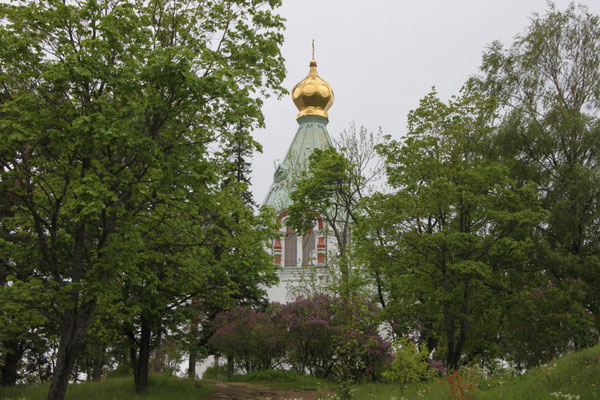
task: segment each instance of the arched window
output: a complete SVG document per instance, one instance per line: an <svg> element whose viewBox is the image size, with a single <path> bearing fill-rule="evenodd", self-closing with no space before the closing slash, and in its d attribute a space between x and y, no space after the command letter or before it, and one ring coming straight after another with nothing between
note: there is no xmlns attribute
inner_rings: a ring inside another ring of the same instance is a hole
<svg viewBox="0 0 600 400"><path fill-rule="evenodd" d="M313 230L310 230L303 235L302 246L303 244L303 252L302 265L309 265L313 263L313 253L315 249L315 235Z"/></svg>
<svg viewBox="0 0 600 400"><path fill-rule="evenodd" d="M288 226L287 229L285 241L285 267L295 267L297 264L297 236L296 232L292 228Z"/></svg>

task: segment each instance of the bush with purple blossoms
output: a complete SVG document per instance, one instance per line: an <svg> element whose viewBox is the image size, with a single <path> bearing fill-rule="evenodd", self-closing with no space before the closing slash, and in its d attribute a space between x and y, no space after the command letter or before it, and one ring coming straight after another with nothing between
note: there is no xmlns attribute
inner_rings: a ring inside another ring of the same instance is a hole
<svg viewBox="0 0 600 400"><path fill-rule="evenodd" d="M234 359L237 368L248 373L262 369L269 369L279 366L285 352L284 328L277 324L277 319L271 311L259 312L247 307L239 307L232 310L222 312L217 315L214 322L215 332L209 342L217 351Z"/></svg>
<svg viewBox="0 0 600 400"><path fill-rule="evenodd" d="M247 372L260 368L271 368L277 366L274 360L281 360L295 371L319 377L331 377L341 380L355 380L365 376L375 378L384 365L390 362L390 345L378 335L378 308L365 299L346 299L320 294L310 298L300 298L293 302L284 305L274 304L269 311L262 313L242 308L219 314L215 321L216 331L210 341L214 348L225 354L232 355L237 360L236 365Z"/></svg>
<svg viewBox="0 0 600 400"><path fill-rule="evenodd" d="M323 295L318 295L312 298L300 298L293 302L283 305L276 305L276 309L286 330L286 343L287 353L286 360L295 371L302 373L307 372L314 376L321 377L330 376L335 360L335 334L334 327L338 324L337 319L331 308L331 298Z"/></svg>
<svg viewBox="0 0 600 400"><path fill-rule="evenodd" d="M436 374L439 377L443 376L446 372L446 369L444 364L442 360L436 359L429 359L429 366Z"/></svg>

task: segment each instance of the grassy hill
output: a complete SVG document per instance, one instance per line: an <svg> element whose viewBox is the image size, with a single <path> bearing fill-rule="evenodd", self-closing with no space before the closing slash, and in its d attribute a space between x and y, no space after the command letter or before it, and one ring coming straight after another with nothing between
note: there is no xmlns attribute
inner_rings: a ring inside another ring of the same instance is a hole
<svg viewBox="0 0 600 400"><path fill-rule="evenodd" d="M360 400L394 399L399 400L403 397L408 400L420 399L444 400L453 398L452 387L453 385L456 393L454 399L466 400L470 399L481 400L555 400L560 399L577 400L587 400L600 399L600 344L595 347L565 356L547 364L530 370L527 374L521 376L486 379L481 377L478 379L467 376L450 377L461 383L451 384L447 376L426 384L413 385L401 391L399 386L380 384L366 384L359 387L354 394L354 398ZM461 394L460 385L464 388Z"/></svg>

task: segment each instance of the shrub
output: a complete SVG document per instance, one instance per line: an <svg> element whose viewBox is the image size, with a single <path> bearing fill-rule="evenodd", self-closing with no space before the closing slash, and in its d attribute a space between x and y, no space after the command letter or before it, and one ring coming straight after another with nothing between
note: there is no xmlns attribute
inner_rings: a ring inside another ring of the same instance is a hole
<svg viewBox="0 0 600 400"><path fill-rule="evenodd" d="M202 375L202 379L207 380L211 380L222 381L226 380L228 376L227 365L216 365L207 368Z"/></svg>
<svg viewBox="0 0 600 400"><path fill-rule="evenodd" d="M593 334L594 318L585 305L585 291L582 280L567 278L556 284L549 284L534 288L524 288L513 296L510 311L508 315L504 340L509 351L509 358L519 366L526 368L548 362L553 358L570 350L573 345L577 348L588 346L596 341ZM528 321L524 325L521 321Z"/></svg>
<svg viewBox="0 0 600 400"><path fill-rule="evenodd" d="M296 372L303 373L307 371L312 375L319 377L329 376L335 361L334 353L335 349L335 336L336 316L332 313L330 296L319 295L310 299L302 297L293 302L278 306L277 310L282 324L286 330L287 361Z"/></svg>
<svg viewBox="0 0 600 400"><path fill-rule="evenodd" d="M390 346L378 334L378 319L379 309L369 301L361 298L346 299L319 294L309 298L300 298L294 302L278 307L281 318L281 323L287 330L287 361L298 372L303 373L308 371L311 375L319 377L334 377L340 380L356 380L364 376L375 377L381 366L390 361Z"/></svg>
<svg viewBox="0 0 600 400"><path fill-rule="evenodd" d="M442 360L436 359L430 359L429 361L429 365L430 367L437 375L439 377L443 376L446 372L446 369Z"/></svg>
<svg viewBox="0 0 600 400"><path fill-rule="evenodd" d="M262 369L269 369L279 365L285 349L285 335L281 327L275 324L275 319L270 312L258 312L247 307L238 307L238 308L220 313L216 317L214 322L215 332L208 342L217 350L234 359L237 367L248 373Z"/></svg>
<svg viewBox="0 0 600 400"><path fill-rule="evenodd" d="M428 351L425 345L420 348L407 337L404 337L397 340L394 346L394 358L386 371L382 374L385 379L391 382L398 383L402 391L407 384L414 382L430 377L435 372L431 367L428 358Z"/></svg>
<svg viewBox="0 0 600 400"><path fill-rule="evenodd" d="M304 376L294 372L290 371L280 370L275 370L271 369L269 370L262 370L256 371L242 377L237 377L239 378L235 380L240 380L246 382L295 382L303 378Z"/></svg>
<svg viewBox="0 0 600 400"><path fill-rule="evenodd" d="M343 299L322 294L309 298L301 298L285 305L275 304L266 312L259 312L242 307L219 314L215 320L215 332L209 342L214 348L226 355L234 357L237 366L247 373L277 367L283 361L297 372L302 374L307 373L320 378L333 377L343 381L356 380L362 377L376 377L383 365L390 361L390 346L378 334L378 317L379 309L370 302L361 298Z"/></svg>
<svg viewBox="0 0 600 400"><path fill-rule="evenodd" d="M340 316L339 324L336 328L336 351L337 361L333 372L336 378L343 381L355 381L363 377L370 377L376 380L381 369L391 361L390 345L382 339L378 332L379 326L379 318L380 309L371 302L362 298L344 299L336 297L333 301L336 314Z"/></svg>

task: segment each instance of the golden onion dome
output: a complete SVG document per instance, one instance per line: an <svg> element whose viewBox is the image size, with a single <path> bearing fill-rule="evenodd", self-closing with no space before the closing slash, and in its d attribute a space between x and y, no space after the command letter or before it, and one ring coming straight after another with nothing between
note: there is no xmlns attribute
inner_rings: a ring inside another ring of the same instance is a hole
<svg viewBox="0 0 600 400"><path fill-rule="evenodd" d="M299 111L297 118L310 115L316 115L328 118L327 112L332 105L334 100L334 94L329 84L318 75L317 70L317 64L314 59L310 61L310 68L308 76L294 87L292 91L292 98Z"/></svg>

